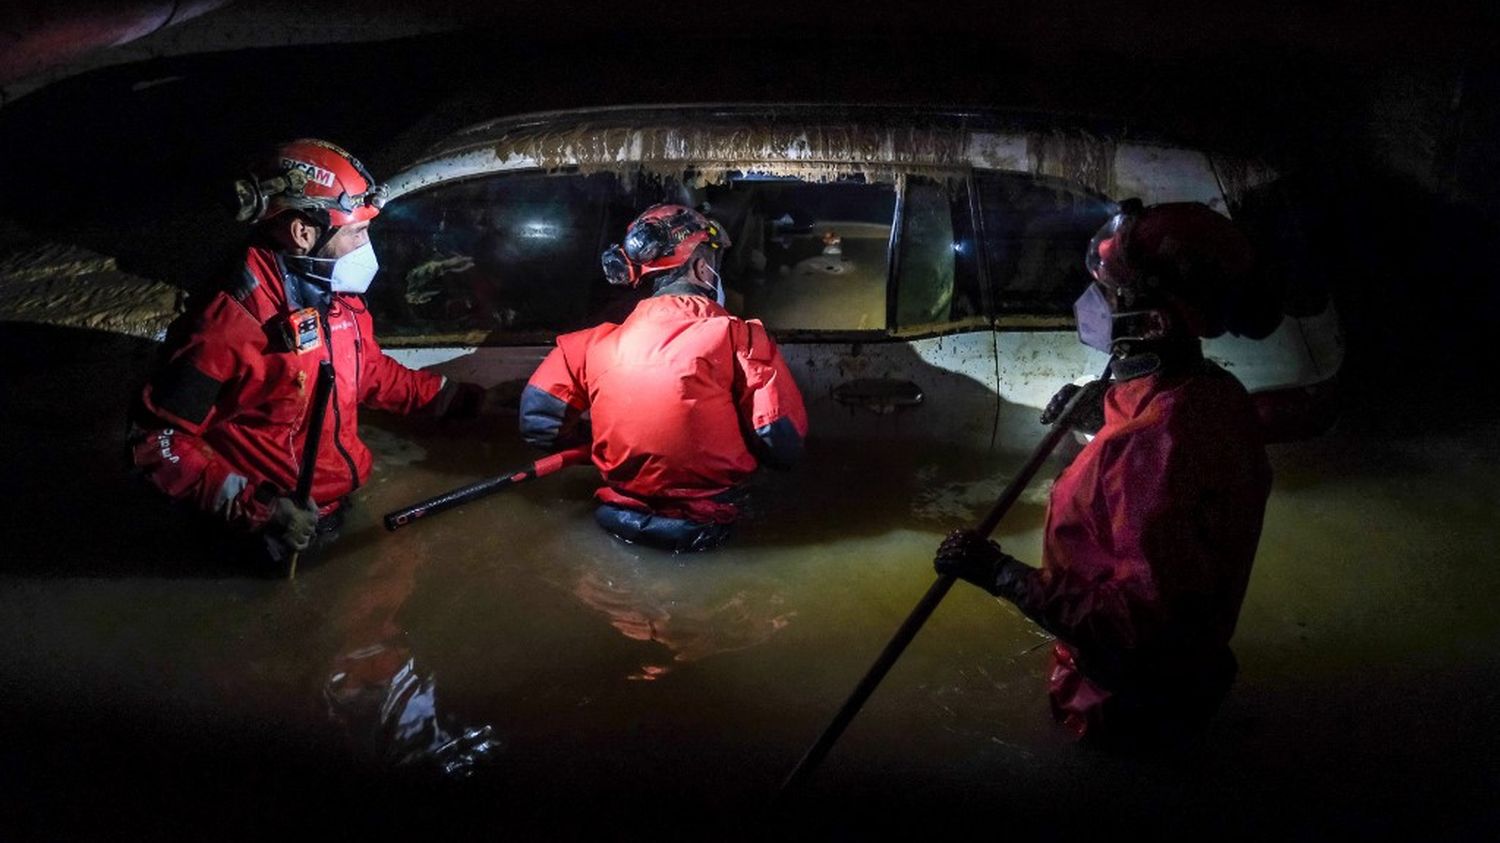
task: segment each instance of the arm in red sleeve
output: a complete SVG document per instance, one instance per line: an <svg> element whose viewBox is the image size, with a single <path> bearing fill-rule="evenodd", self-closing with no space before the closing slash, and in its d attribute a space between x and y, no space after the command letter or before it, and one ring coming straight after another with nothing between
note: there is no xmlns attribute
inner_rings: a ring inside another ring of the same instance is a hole
<svg viewBox="0 0 1500 843"><path fill-rule="evenodd" d="M1149 605L1127 585L1119 582L1088 582L1068 573L1036 569L1019 562L1013 562L1000 573L994 593L1011 601L1029 618L1053 635L1077 649L1096 671L1109 666L1118 673L1143 644L1157 636L1157 620Z"/></svg>
<svg viewBox="0 0 1500 843"><path fill-rule="evenodd" d="M1202 564L1204 549L1196 529L1195 467L1180 452L1174 437L1162 426L1125 434L1107 443L1098 456L1097 482L1079 489L1085 500L1053 501L1051 505L1084 514L1090 540L1055 541L1049 533L1049 564L1039 571L1017 563L1002 570L996 590L1045 629L1077 648L1089 662L1122 667L1141 652L1161 645L1172 622L1171 608L1163 597L1162 577ZM1062 559L1068 552L1082 558Z"/></svg>
<svg viewBox="0 0 1500 843"><path fill-rule="evenodd" d="M408 415L424 409L431 405L446 381L444 377L433 372L409 369L388 356L380 348L374 336L373 323L365 313L358 315L360 332L361 384L360 404L373 408Z"/></svg>
<svg viewBox="0 0 1500 843"><path fill-rule="evenodd" d="M257 481L235 470L199 437L178 429L168 427L143 431L133 447L133 461L151 483L171 500L184 502L201 511L218 515L229 524L251 530L262 528L269 517L272 502L283 493L265 481Z"/></svg>
<svg viewBox="0 0 1500 843"><path fill-rule="evenodd" d="M590 339L587 331L559 336L556 347L549 353L530 378L521 395L519 421L522 437L527 443L546 450L553 450L589 441L591 434L585 417L590 402L581 369Z"/></svg>
<svg viewBox="0 0 1500 843"><path fill-rule="evenodd" d="M752 449L760 460L775 468L789 468L800 459L808 424L803 399L786 363L774 341L759 320L744 320L742 333L737 333L736 341L736 405L745 429L753 432Z"/></svg>
<svg viewBox="0 0 1500 843"><path fill-rule="evenodd" d="M254 530L265 523L275 491L262 478L247 476L227 464L203 439L201 434L233 417L242 366L234 351L238 325L230 308L238 307L225 298L209 305L182 346L168 357L141 393L139 420L144 430L136 436L132 461L152 484L171 499L220 516L231 523Z"/></svg>

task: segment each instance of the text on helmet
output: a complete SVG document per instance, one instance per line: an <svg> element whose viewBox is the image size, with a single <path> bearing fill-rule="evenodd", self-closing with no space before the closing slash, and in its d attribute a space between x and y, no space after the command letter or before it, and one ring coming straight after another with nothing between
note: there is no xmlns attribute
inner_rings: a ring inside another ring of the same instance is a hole
<svg viewBox="0 0 1500 843"><path fill-rule="evenodd" d="M282 156L280 163L283 169L290 171L294 170L304 173L309 180L325 187L333 187L335 180L335 174L330 171L311 163Z"/></svg>

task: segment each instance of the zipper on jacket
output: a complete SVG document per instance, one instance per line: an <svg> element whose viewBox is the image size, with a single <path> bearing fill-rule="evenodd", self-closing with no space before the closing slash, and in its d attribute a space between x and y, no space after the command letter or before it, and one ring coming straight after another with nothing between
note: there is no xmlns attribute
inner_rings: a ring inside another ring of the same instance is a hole
<svg viewBox="0 0 1500 843"><path fill-rule="evenodd" d="M336 366L334 362L333 335L328 313L321 313L326 341L328 357L331 366L335 366L335 376L330 398L332 405L335 427L333 441L338 452L343 458L349 470L351 477L351 493L360 486L356 465L352 458L342 444L340 438L342 427L342 422L339 404Z"/></svg>
<svg viewBox="0 0 1500 843"><path fill-rule="evenodd" d="M358 319L358 314L351 310L355 334L355 341L354 341L356 364L355 378L356 404L360 401L361 395L360 382L363 368L362 353L362 333Z"/></svg>

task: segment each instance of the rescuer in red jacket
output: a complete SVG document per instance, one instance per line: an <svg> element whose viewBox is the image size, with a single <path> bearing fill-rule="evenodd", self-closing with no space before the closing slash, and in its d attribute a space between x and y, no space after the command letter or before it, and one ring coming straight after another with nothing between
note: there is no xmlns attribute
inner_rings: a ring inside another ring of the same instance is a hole
<svg viewBox="0 0 1500 843"><path fill-rule="evenodd" d="M339 147L321 140L303 139L282 145L245 180L236 184L241 206L239 218L254 225L241 273L203 305L176 321L169 331L163 361L142 393L135 415L134 463L168 497L261 539L245 543L262 548L273 560L309 546L317 535L331 536L351 492L368 480L373 457L357 433L357 407L364 405L405 414L425 410L447 415L473 412L480 392L474 385L449 383L438 374L407 369L381 352L363 296L378 267L367 229L383 202L383 191L358 161ZM325 418L310 501L293 501L319 362L332 361L336 381Z"/></svg>
<svg viewBox="0 0 1500 843"><path fill-rule="evenodd" d="M1094 282L1075 305L1081 342L1112 354L1112 384L1095 381L1080 400L1094 420L1081 426L1098 432L1056 481L1051 491L1040 570L1022 563L970 531L956 531L940 546L934 566L1014 603L1027 616L1057 637L1049 692L1054 715L1077 734L1108 745L1141 746L1170 735L1192 734L1209 720L1231 684L1237 665L1228 645L1235 628L1257 547L1272 477L1254 411L1244 387L1231 375L1202 357L1200 340L1226 331L1263 338L1279 320L1278 302L1254 289L1249 245L1228 220L1198 203L1172 203L1143 208L1130 199L1094 239L1086 260ZM1051 423L1077 388L1069 386L1056 396L1042 420Z"/></svg>
<svg viewBox="0 0 1500 843"><path fill-rule="evenodd" d="M634 287L650 276L655 291L622 322L563 335L530 379L521 397L520 429L527 442L549 449L592 440L592 458L607 484L598 490L597 522L619 538L675 551L705 550L722 543L740 512L736 502L759 463L788 468L800 455L808 424L802 398L774 341L759 321L734 318L723 306L724 289L717 269L730 240L719 224L682 205L658 205L642 213L628 228L623 243L606 250L601 259L609 282Z"/></svg>

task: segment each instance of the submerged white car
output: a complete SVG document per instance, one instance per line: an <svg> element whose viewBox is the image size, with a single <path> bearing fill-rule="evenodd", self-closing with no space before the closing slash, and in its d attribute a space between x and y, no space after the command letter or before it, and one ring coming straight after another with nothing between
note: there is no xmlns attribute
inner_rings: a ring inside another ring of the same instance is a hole
<svg viewBox="0 0 1500 843"><path fill-rule="evenodd" d="M1294 235L1277 195L1277 173L1259 162L1030 117L1022 120L996 113L810 105L631 107L532 114L483 123L455 133L389 181L391 201L373 227L383 273L370 292L385 346L399 359L487 384L525 381L560 333L623 317L644 292L612 287L603 280L598 257L640 210L663 200L697 206L723 223L733 241L723 268L731 311L763 320L780 343L807 401L814 438L926 439L981 449L1026 445L1036 437L1038 411L1061 385L1100 373L1106 357L1077 342L1071 304L1088 283L1082 259L1089 240L1119 200L1198 201L1235 218L1283 270L1295 259ZM1273 335L1257 341L1227 337L1207 341L1206 353L1245 383L1277 439L1317 434L1333 421L1332 393L1345 350L1332 304L1306 272L1287 272L1289 313Z"/></svg>

